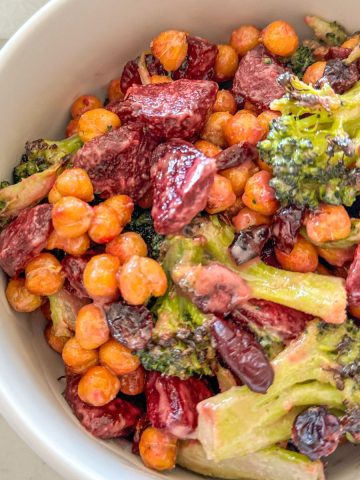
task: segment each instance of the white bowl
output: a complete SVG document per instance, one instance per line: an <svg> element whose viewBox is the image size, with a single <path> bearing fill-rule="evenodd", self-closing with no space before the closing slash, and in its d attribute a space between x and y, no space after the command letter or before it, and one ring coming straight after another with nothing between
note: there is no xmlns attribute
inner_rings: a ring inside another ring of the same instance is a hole
<svg viewBox="0 0 360 480"><path fill-rule="evenodd" d="M319 14L342 22L351 30L359 29L360 3L356 0L305 0L299 1L277 0L63 0L53 0L20 29L0 53L0 143L1 153L0 178L7 178L23 149L26 139L62 137L71 102L81 93L102 93L109 80L119 75L124 63L138 54L158 31L171 28L183 29L218 42L226 42L232 29L244 23L254 23L262 27L273 19L283 18L291 22L300 34L307 32L302 20L305 14ZM137 480L164 477L144 468L138 458L114 443L98 441L83 430L67 406L61 395L63 385L56 380L64 371L59 357L46 346L42 333L43 322L39 317L30 319L23 315L15 315L8 306L4 294L4 276L0 280L0 408L9 423L40 456L68 480ZM352 449L341 452L329 468L329 480L358 480L360 475L357 451ZM166 478L194 479L199 477L178 469Z"/></svg>

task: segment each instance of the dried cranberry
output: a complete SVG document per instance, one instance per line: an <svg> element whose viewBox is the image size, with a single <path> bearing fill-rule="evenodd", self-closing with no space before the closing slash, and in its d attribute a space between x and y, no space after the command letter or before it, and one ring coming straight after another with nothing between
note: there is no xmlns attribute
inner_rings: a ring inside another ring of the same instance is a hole
<svg viewBox="0 0 360 480"><path fill-rule="evenodd" d="M133 350L141 349L145 347L151 338L153 325L152 316L149 310L143 306L131 306L121 301L112 304L105 308L107 321L110 329L111 336L116 340L130 349Z"/></svg>
<svg viewBox="0 0 360 480"><path fill-rule="evenodd" d="M183 78L199 80L202 79L210 80L213 76L216 57L218 50L217 46L211 43L207 40L200 37L188 36L187 40L188 42L188 49L187 56L181 67L172 74L173 78L177 80Z"/></svg>
<svg viewBox="0 0 360 480"><path fill-rule="evenodd" d="M156 75L168 76L168 73L163 67L159 60L152 55L153 54L149 54L145 56L146 66L148 71L151 76Z"/></svg>
<svg viewBox="0 0 360 480"><path fill-rule="evenodd" d="M360 244L356 249L353 261L350 266L346 280L346 288L348 296L348 303L352 306L360 307Z"/></svg>
<svg viewBox="0 0 360 480"><path fill-rule="evenodd" d="M335 451L338 446L342 433L342 429L339 419L325 408L321 406L309 408L298 415L294 423L292 433L292 441L301 453L308 456L312 460L316 460L328 456Z"/></svg>
<svg viewBox="0 0 360 480"><path fill-rule="evenodd" d="M67 289L70 293L74 294L80 298L90 298L84 286L83 279L83 274L88 261L88 257L77 257L68 255L62 260L62 265L63 271L66 277L66 281L65 285Z"/></svg>
<svg viewBox="0 0 360 480"><path fill-rule="evenodd" d="M260 257L263 262L267 265L277 268L281 268L281 267L276 257L275 252L275 244L272 238L270 238L265 244L262 250L261 249Z"/></svg>
<svg viewBox="0 0 360 480"><path fill-rule="evenodd" d="M325 55L324 59L327 60L341 59L342 60L346 59L350 54L352 50L352 49L340 47L330 47Z"/></svg>
<svg viewBox="0 0 360 480"><path fill-rule="evenodd" d="M279 210L274 217L272 225L272 235L278 249L286 253L290 253L292 251L295 244L297 235L302 224L304 210L295 206L288 206Z"/></svg>
<svg viewBox="0 0 360 480"><path fill-rule="evenodd" d="M130 61L126 63L123 70L120 81L120 86L123 93L125 94L130 87L135 84L141 85L141 80L138 69L138 59Z"/></svg>
<svg viewBox="0 0 360 480"><path fill-rule="evenodd" d="M217 351L232 372L238 379L249 387L253 391L259 393L266 393L273 381L274 377L274 373L271 365L262 348L255 338L253 334L239 325L234 325L232 322L217 318L213 324L213 334L217 344Z"/></svg>
<svg viewBox="0 0 360 480"><path fill-rule="evenodd" d="M206 384L203 380L192 377L186 380L171 376L163 376L157 372L151 372L148 376L145 389L147 404L147 411L148 417L153 426L161 429L165 429L179 438L185 438L194 431L197 425L198 414L196 408L197 404L203 400L212 396L212 393Z"/></svg>
<svg viewBox="0 0 360 480"><path fill-rule="evenodd" d="M245 161L250 160L255 162L258 158L257 147L247 142L245 142L241 144L236 144L229 147L222 151L215 157L217 170L221 171L222 170L238 166L244 163Z"/></svg>
<svg viewBox="0 0 360 480"><path fill-rule="evenodd" d="M259 255L270 236L270 228L266 224L254 227L250 227L239 232L235 237L229 248L229 253L237 265L240 265Z"/></svg>
<svg viewBox="0 0 360 480"><path fill-rule="evenodd" d="M139 445L141 437L142 434L145 429L151 425L151 424L147 416L147 414L143 414L138 420L135 427L135 430L132 441L132 453L135 454L139 454Z"/></svg>
<svg viewBox="0 0 360 480"><path fill-rule="evenodd" d="M323 77L317 82L316 86L321 88L324 84L329 83L336 93L341 94L345 93L348 90L356 83L359 78L359 73L357 67L354 63L347 65L339 59L337 59L328 61L324 71Z"/></svg>

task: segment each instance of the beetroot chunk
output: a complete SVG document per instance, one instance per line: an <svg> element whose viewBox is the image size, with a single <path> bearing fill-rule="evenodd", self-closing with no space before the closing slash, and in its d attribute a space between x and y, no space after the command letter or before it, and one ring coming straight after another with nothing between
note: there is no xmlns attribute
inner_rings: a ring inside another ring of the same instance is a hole
<svg viewBox="0 0 360 480"><path fill-rule="evenodd" d="M83 274L89 258L76 256L67 255L62 262L63 271L66 277L66 281L65 286L69 292L81 299L90 298L84 286L83 279Z"/></svg>
<svg viewBox="0 0 360 480"><path fill-rule="evenodd" d="M42 204L21 212L16 219L11 222L0 234L0 266L8 275L12 277L24 270L26 265L31 259L39 254L45 247L52 227L51 216L52 206L49 204Z"/></svg>
<svg viewBox="0 0 360 480"><path fill-rule="evenodd" d="M81 376L77 375L73 376L68 376L64 396L69 405L84 428L97 438L106 439L116 438L129 435L134 429L136 424L142 413L139 408L120 398L116 398L104 406L100 407L91 406L82 401L78 395L78 386Z"/></svg>
<svg viewBox="0 0 360 480"><path fill-rule="evenodd" d="M170 83L142 85L132 85L128 90L124 101L117 101L107 105L108 109L119 115L123 123L130 123L146 127L151 135L159 139L170 139L175 137L187 139L192 137L201 131L215 101L218 85L214 82L203 80L179 80Z"/></svg>
<svg viewBox="0 0 360 480"><path fill-rule="evenodd" d="M193 377L186 380L182 380L177 377L171 376L163 376L157 372L151 372L148 376L145 389L147 404L147 412L149 420L155 428L165 429L169 432L179 438L185 438L194 431L197 426L197 422L198 416L196 408L197 404L203 400L213 395L204 381Z"/></svg>
<svg viewBox="0 0 360 480"><path fill-rule="evenodd" d="M152 178L154 189L154 198L152 212L155 229L159 234L167 234L176 233L193 219L199 212L205 208L210 189L213 183L216 169L215 160L207 157L190 143L178 139L174 139L166 143L159 145L154 152L153 157Z"/></svg>
<svg viewBox="0 0 360 480"><path fill-rule="evenodd" d="M135 202L146 193L150 186L151 151L156 147L154 141L140 129L131 129L127 127L122 127L106 134L95 138L84 145L76 154L73 162L75 167L84 168L89 175L96 193L106 197L117 194L128 194Z"/></svg>
<svg viewBox="0 0 360 480"><path fill-rule="evenodd" d="M188 44L188 50L186 59L178 70L173 73L173 79L179 79L184 78L197 80L204 79L209 80L213 78L215 62L218 51L218 49L216 45L203 38L194 36L188 36L187 40Z"/></svg>

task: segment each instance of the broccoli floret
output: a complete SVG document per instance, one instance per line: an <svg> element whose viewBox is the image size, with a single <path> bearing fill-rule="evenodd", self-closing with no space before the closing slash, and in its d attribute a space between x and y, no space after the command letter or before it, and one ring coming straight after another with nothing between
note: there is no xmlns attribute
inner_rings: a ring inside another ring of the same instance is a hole
<svg viewBox="0 0 360 480"><path fill-rule="evenodd" d="M165 240L165 236L159 234L155 231L152 217L151 216L150 210L143 210L139 208L135 210L131 222L127 226L127 231L132 231L140 234L146 243L148 247L148 255L157 260L161 254L162 246Z"/></svg>
<svg viewBox="0 0 360 480"><path fill-rule="evenodd" d="M279 78L286 90L286 96L273 102L270 107L281 112L282 116L272 122L267 139L258 144L261 158L273 168L274 176L271 181L277 197L283 205L293 204L297 206L315 208L322 202L337 205L343 204L349 206L353 204L360 189L360 169L353 166L359 159L360 131L359 127L360 109L360 82L356 83L353 88L343 95L337 95L328 84L318 90L302 82L293 75L286 73Z"/></svg>
<svg viewBox="0 0 360 480"><path fill-rule="evenodd" d="M279 442L289 440L291 436L292 424L298 413L308 406L324 405L341 416L360 404L360 378L355 373L360 360L360 329L350 320L340 325L328 325L316 319L309 322L303 334L275 358L272 363L275 374L274 382L266 394L260 395L251 391L247 386L237 387L202 402L198 405L199 417L198 437L202 444L209 459L218 461L255 452Z"/></svg>
<svg viewBox="0 0 360 480"><path fill-rule="evenodd" d="M315 62L315 58L314 58L312 50L306 46L302 45L298 47L298 48L292 56L290 60L290 65L294 73L301 79L305 71L309 66Z"/></svg>
<svg viewBox="0 0 360 480"><path fill-rule="evenodd" d="M330 46L337 46L342 44L348 37L348 35L344 27L335 21L329 21L321 17L317 16L305 16L305 23L313 30L316 37L321 41L325 43Z"/></svg>

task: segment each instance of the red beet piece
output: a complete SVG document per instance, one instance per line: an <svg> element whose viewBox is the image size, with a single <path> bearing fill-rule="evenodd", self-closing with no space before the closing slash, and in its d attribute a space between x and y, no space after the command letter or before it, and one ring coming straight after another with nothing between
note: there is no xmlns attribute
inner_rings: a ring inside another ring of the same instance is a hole
<svg viewBox="0 0 360 480"><path fill-rule="evenodd" d="M84 428L97 438L106 439L116 438L129 435L133 431L136 424L142 413L140 409L123 399L117 398L102 407L97 407L91 406L82 401L78 395L78 384L81 378L78 374L74 376L68 376L64 396L69 405Z"/></svg>
<svg viewBox="0 0 360 480"><path fill-rule="evenodd" d="M218 154L217 154L215 158L216 162L217 170L221 171L222 170L238 166L244 163L245 161L250 160L254 162L258 159L258 154L256 146L246 142L233 145L225 149Z"/></svg>
<svg viewBox="0 0 360 480"><path fill-rule="evenodd" d="M137 84L141 85L141 80L138 69L138 59L128 61L124 67L120 80L120 86L123 93L126 94L127 91L132 85Z"/></svg>
<svg viewBox="0 0 360 480"><path fill-rule="evenodd" d="M41 252L45 247L52 227L51 216L52 206L48 204L42 204L21 212L16 219L11 222L0 234L0 266L8 275L12 277L24 270L27 263Z"/></svg>
<svg viewBox="0 0 360 480"><path fill-rule="evenodd" d="M69 292L82 299L89 298L89 296L84 286L83 279L83 275L88 259L87 257L83 257L67 255L62 261L63 271L66 277L66 281L65 286Z"/></svg>
<svg viewBox="0 0 360 480"><path fill-rule="evenodd" d="M360 244L356 249L353 261L350 266L346 280L346 288L348 296L348 303L352 306L360 307Z"/></svg>
<svg viewBox="0 0 360 480"><path fill-rule="evenodd" d="M352 49L341 47L329 47L328 51L324 57L325 60L330 60L339 59L343 60L347 58L350 54L352 50Z"/></svg>
<svg viewBox="0 0 360 480"><path fill-rule="evenodd" d="M191 144L179 139L174 139L166 143L159 145L153 153L152 179L154 188L154 196L152 214L156 231L161 234L169 234L178 232L196 216L199 212L205 208L210 190L213 183L216 169L215 160L207 157Z"/></svg>
<svg viewBox="0 0 360 480"><path fill-rule="evenodd" d="M107 108L117 114L121 119L123 123L130 123L146 127L151 135L159 139L184 138L190 138L201 131L215 101L218 85L214 82L203 80L187 80L183 79L169 83L144 85L133 85L127 92L125 100L110 103Z"/></svg>
<svg viewBox="0 0 360 480"><path fill-rule="evenodd" d="M128 194L135 202L143 196L150 187L151 152L156 147L154 141L140 129L131 129L127 127L122 127L106 134L95 138L84 145L76 154L73 161L75 167L85 168L90 177L96 193L106 197L118 194Z"/></svg>
<svg viewBox="0 0 360 480"><path fill-rule="evenodd" d="M188 36L187 40L188 44L188 49L187 56L181 67L176 71L172 75L175 80L185 78L198 80L202 79L211 80L214 74L214 67L218 49L216 45L200 37Z"/></svg>
<svg viewBox="0 0 360 480"><path fill-rule="evenodd" d="M145 388L145 392L147 404L147 414L150 421L155 428L165 429L174 435L179 438L185 438L194 431L197 425L198 414L196 408L197 404L203 400L212 396L212 393L204 381L200 379L192 377L186 380L181 380L180 378L172 376L163 376L157 372L151 372L148 376Z"/></svg>

